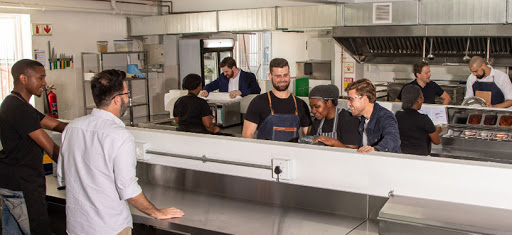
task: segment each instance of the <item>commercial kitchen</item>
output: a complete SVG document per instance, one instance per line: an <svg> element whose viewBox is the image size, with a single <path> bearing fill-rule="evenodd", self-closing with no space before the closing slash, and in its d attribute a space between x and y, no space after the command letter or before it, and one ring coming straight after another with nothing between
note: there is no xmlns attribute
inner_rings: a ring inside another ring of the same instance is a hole
<svg viewBox="0 0 512 235"><path fill-rule="evenodd" d="M475 99L465 99L466 82L471 72L468 67L469 57L481 56L495 69L510 75L512 66L512 0L466 1L444 0L263 0L258 1L236 0L122 0L5 0L0 2L0 20L14 22L12 32L14 40L0 39L3 45L15 45L14 56L3 58L2 73L9 70L14 62L24 58L35 59L45 66L47 84L53 86L58 102L58 118L67 122L89 114L94 106L90 87L91 77L105 69L120 69L134 76L126 79L131 97L127 115L121 118L136 141L137 177L146 196L158 207L174 206L186 212L184 217L171 220L156 220L131 207L135 234L512 234L512 188L507 186L512 176L512 109L484 107ZM219 61L228 56L233 57L241 69L255 74L262 93L272 90L272 83L268 78L270 59L287 58L292 79L289 90L308 104L308 92L317 85L334 84L340 89L339 107L347 109L347 93L343 90L349 83L366 78L376 86L378 103L394 113L401 109L401 102L394 102L403 85L415 79L412 65L423 60L429 63L432 79L451 96L451 104L424 104L422 110L435 124L443 128L440 145L433 145L431 156L379 152L359 153L354 149L242 138L244 116L254 95L232 99L222 93L211 93L208 100L215 123L226 136L193 133L177 131L173 116L174 102L188 92L182 89L183 79L189 73L201 74L204 86L220 75ZM54 171L46 176L48 209L54 234L65 234L65 189L59 187ZM39 111L51 114L53 109L44 96L31 102ZM13 90L2 82L2 99ZM60 145L61 133L47 132ZM276 173L276 165L285 170Z"/></svg>

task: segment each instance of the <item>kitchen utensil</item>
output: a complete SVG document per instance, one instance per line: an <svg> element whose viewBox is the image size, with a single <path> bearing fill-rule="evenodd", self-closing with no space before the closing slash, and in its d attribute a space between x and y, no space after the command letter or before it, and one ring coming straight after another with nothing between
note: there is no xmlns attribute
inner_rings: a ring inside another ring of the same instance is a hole
<svg viewBox="0 0 512 235"><path fill-rule="evenodd" d="M435 58L435 57L432 53L433 42L433 38L431 38L430 41L430 51L428 56L426 57L430 60L434 60Z"/></svg>
<svg viewBox="0 0 512 235"><path fill-rule="evenodd" d="M471 97L469 97L464 99L461 105L461 106L478 107L485 107L486 105L485 100L479 97L475 96Z"/></svg>
<svg viewBox="0 0 512 235"><path fill-rule="evenodd" d="M471 58L468 56L468 52L470 43L470 39L468 37L467 48L466 46L465 56L463 57L463 61L465 62L469 62Z"/></svg>

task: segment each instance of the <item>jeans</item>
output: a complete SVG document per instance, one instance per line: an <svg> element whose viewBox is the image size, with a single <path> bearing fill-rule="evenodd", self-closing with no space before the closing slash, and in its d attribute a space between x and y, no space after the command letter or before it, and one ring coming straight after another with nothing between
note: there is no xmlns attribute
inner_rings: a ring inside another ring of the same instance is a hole
<svg viewBox="0 0 512 235"><path fill-rule="evenodd" d="M2 215L2 234L17 235L26 234L30 234L29 220L25 201L23 193L20 191L13 191L8 189L0 188L0 195L2 207L1 211Z"/></svg>

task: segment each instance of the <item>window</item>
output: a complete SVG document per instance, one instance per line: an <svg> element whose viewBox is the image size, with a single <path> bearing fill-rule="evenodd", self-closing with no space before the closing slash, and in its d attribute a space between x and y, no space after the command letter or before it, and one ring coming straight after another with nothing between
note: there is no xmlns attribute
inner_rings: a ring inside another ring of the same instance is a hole
<svg viewBox="0 0 512 235"><path fill-rule="evenodd" d="M0 38L0 60L0 99L2 100L9 95L13 88L13 79L11 73L11 66L17 61L24 58L32 58L31 47L32 49L31 43L30 20L30 16L25 14L0 14L0 27L2 30L2 35Z"/></svg>
<svg viewBox="0 0 512 235"><path fill-rule="evenodd" d="M271 56L270 54L271 48L270 49L271 41L271 32L257 32L255 33L241 34L237 35L237 40L234 48L235 53L234 57L237 62L238 67L246 71L252 72L256 75L257 79L264 80L268 79L267 75L270 69L268 68Z"/></svg>

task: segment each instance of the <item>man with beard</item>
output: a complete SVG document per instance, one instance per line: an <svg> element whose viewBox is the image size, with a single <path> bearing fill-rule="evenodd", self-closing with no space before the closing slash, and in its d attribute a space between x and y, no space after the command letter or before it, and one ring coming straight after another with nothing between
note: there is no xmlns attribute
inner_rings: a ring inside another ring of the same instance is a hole
<svg viewBox="0 0 512 235"><path fill-rule="evenodd" d="M10 95L4 98L0 108L0 197L2 204L2 234L51 234L45 197L46 193L46 184L43 166L43 150L47 153L53 161L58 162L59 148L49 136L44 129L62 132L67 124L40 113L28 102L33 95L40 97L46 85L46 75L44 66L39 62L27 59L23 59L15 63L12 67L12 74L14 82L14 88Z"/></svg>
<svg viewBox="0 0 512 235"><path fill-rule="evenodd" d="M217 90L221 92L229 92L230 98L234 98L238 96L244 97L250 94L259 94L261 90L254 74L250 72L246 72L238 68L237 69L236 61L231 57L226 57L221 62L219 66L223 72L218 78L207 85L202 90L199 95L203 97L207 97L210 92Z"/></svg>
<svg viewBox="0 0 512 235"><path fill-rule="evenodd" d="M474 56L469 63L469 68L472 74L468 78L466 85L466 93L465 98L476 96L483 98L486 102L488 107L492 107L507 108L512 106L512 84L508 75L489 66L482 57Z"/></svg>
<svg viewBox="0 0 512 235"><path fill-rule="evenodd" d="M91 82L92 95L97 108L93 109L92 114L76 119L70 123L62 135L61 159L58 164L58 179L60 185L66 184L66 216L67 234L131 234L132 219L128 203L142 212L157 219L166 219L183 216L183 212L175 208L169 208L157 209L145 196L137 182L136 171L135 141L133 135L126 129L124 124L120 119L126 111L129 99L129 92L124 80L126 76L125 72L117 70L106 70L95 75Z"/></svg>
<svg viewBox="0 0 512 235"><path fill-rule="evenodd" d="M376 90L374 85L367 79L361 79L349 84L345 89L348 94L348 100L347 105L351 108L353 116L361 115L362 119L358 129L361 136L361 147L357 151L364 153L376 151L401 153L399 131L397 121L392 112L381 106L376 101Z"/></svg>
<svg viewBox="0 0 512 235"><path fill-rule="evenodd" d="M273 85L273 89L267 93L256 96L249 105L245 117L243 129L243 138L254 138L255 131L258 131L256 138L261 139L280 141L287 141L296 142L299 137L299 130L301 126L304 134L308 134L312 122L309 109L306 103L289 92L290 77L289 66L287 60L280 58L275 58L270 63L269 68L270 72L268 76Z"/></svg>
<svg viewBox="0 0 512 235"><path fill-rule="evenodd" d="M416 78L415 80L409 83L404 85L398 95L395 101L400 102L402 98L402 91L405 86L412 84L420 87L424 98L424 103L431 104L435 104L435 100L436 96L440 96L443 101L442 105L447 105L451 103L451 98L448 93L441 88L438 84L430 80L431 75L431 71L429 66L427 62L422 61L413 65L413 72Z"/></svg>

